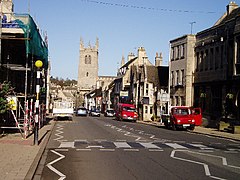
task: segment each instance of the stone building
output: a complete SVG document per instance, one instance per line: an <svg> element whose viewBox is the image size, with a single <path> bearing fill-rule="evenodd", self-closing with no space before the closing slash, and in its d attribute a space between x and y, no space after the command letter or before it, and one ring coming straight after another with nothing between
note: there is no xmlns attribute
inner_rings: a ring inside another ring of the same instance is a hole
<svg viewBox="0 0 240 180"><path fill-rule="evenodd" d="M80 96L80 100L84 103L84 94L90 92L91 90L96 88L96 84L98 77L98 67L99 69L98 62L98 50L99 46L98 37L96 40L95 46L91 46L90 41L87 47L84 46L84 43L82 39L80 39L80 55L79 59L78 76L78 92Z"/></svg>
<svg viewBox="0 0 240 180"><path fill-rule="evenodd" d="M142 64L140 58L140 63L137 63L131 66L130 71L131 71L130 82L131 86L130 91L131 99L136 105L138 110L139 116L139 120L149 121L150 120L155 120L156 118L161 116L168 107L168 103L169 99L168 96L163 96L168 94L168 67L162 67L162 56L160 52L160 54L156 53L155 61L155 65L151 64L146 56Z"/></svg>
<svg viewBox="0 0 240 180"><path fill-rule="evenodd" d="M240 71L240 9L235 2L230 2L224 15L211 27L196 34L195 59L194 95L195 105L201 107L205 115L212 119L217 119L223 115L228 110L227 114L231 114L239 118L239 111Z"/></svg>
<svg viewBox="0 0 240 180"><path fill-rule="evenodd" d="M170 64L169 62L170 70L170 91L171 105L174 106L192 106L193 104L193 87L192 83L193 83L194 61L194 49L196 38L195 40L195 35L185 35L181 37L174 39L170 41Z"/></svg>

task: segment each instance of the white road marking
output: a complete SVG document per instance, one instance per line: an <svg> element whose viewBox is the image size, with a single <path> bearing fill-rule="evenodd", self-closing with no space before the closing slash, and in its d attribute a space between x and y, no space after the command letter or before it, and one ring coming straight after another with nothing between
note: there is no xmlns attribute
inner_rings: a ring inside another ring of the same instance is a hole
<svg viewBox="0 0 240 180"><path fill-rule="evenodd" d="M108 140L104 139L95 139L95 141L99 142L106 141Z"/></svg>
<svg viewBox="0 0 240 180"><path fill-rule="evenodd" d="M102 146L96 146L98 145L94 146L95 145L91 146L87 146L86 148L105 148Z"/></svg>
<svg viewBox="0 0 240 180"><path fill-rule="evenodd" d="M186 150L173 150L171 153L170 157L172 157L172 158L180 160L189 162L202 165L204 166L205 174L205 175L215 179L219 179L223 180L224 179L219 177L213 176L211 176L210 171L207 164L196 161L191 160L178 157L175 156L175 152L184 152L184 151L189 153L196 154L204 156L214 157L216 158L220 158L222 161L222 165L225 166L232 167L230 168L240 169L240 167L238 166L230 165L227 163L227 159L225 157L221 156L213 155L209 154L205 154L197 152Z"/></svg>
<svg viewBox="0 0 240 180"><path fill-rule="evenodd" d="M138 139L140 140L136 140L134 141L141 142L146 142L148 140L142 139Z"/></svg>
<svg viewBox="0 0 240 180"><path fill-rule="evenodd" d="M126 142L128 140L122 140L118 139L115 141L120 142Z"/></svg>
<svg viewBox="0 0 240 180"><path fill-rule="evenodd" d="M204 142L191 142L195 144L200 144Z"/></svg>
<svg viewBox="0 0 240 180"><path fill-rule="evenodd" d="M61 142L60 146L57 148L74 148L74 142Z"/></svg>
<svg viewBox="0 0 240 180"><path fill-rule="evenodd" d="M208 147L202 144L188 144L190 145L201 149L202 150L211 150L215 148Z"/></svg>
<svg viewBox="0 0 240 180"><path fill-rule="evenodd" d="M53 164L59 161L64 158L65 158L65 156L53 150L50 151L59 156L60 156L60 157L51 162L47 164L47 167L55 173L60 176L59 180L62 180L66 178L66 175L65 175L52 166Z"/></svg>
<svg viewBox="0 0 240 180"><path fill-rule="evenodd" d="M58 137L53 140L59 141L64 138L63 137L61 134L63 134L63 130L62 132L63 128L63 125L58 124L57 126L57 130L55 131L58 132L54 134Z"/></svg>
<svg viewBox="0 0 240 180"><path fill-rule="evenodd" d="M175 149L187 149L187 148L183 146L176 143L165 143L166 145L171 147Z"/></svg>
<svg viewBox="0 0 240 180"><path fill-rule="evenodd" d="M236 151L225 151L223 152L228 153L231 154L229 153L234 154L239 153Z"/></svg>
<svg viewBox="0 0 240 180"><path fill-rule="evenodd" d="M60 152L58 151L63 152L68 152L70 150L68 149L55 149L55 151L57 151Z"/></svg>
<svg viewBox="0 0 240 180"><path fill-rule="evenodd" d="M230 151L240 151L240 149L232 148L230 148L226 150Z"/></svg>
<svg viewBox="0 0 240 180"><path fill-rule="evenodd" d="M149 149L150 152L162 152L164 150L162 149Z"/></svg>
<svg viewBox="0 0 240 180"><path fill-rule="evenodd" d="M128 143L124 142L113 142L117 149L118 148L132 148Z"/></svg>
<svg viewBox="0 0 240 180"><path fill-rule="evenodd" d="M139 137L134 141L140 141L141 137Z"/></svg>
<svg viewBox="0 0 240 180"><path fill-rule="evenodd" d="M114 149L100 149L100 151L105 151L112 152L116 150Z"/></svg>
<svg viewBox="0 0 240 180"><path fill-rule="evenodd" d="M210 153L215 151L209 150L200 150L197 152Z"/></svg>
<svg viewBox="0 0 240 180"><path fill-rule="evenodd" d="M185 141L172 141L175 143L185 143Z"/></svg>
<svg viewBox="0 0 240 180"><path fill-rule="evenodd" d="M139 149L124 149L124 151L135 152L139 152Z"/></svg>
<svg viewBox="0 0 240 180"><path fill-rule="evenodd" d="M160 149L160 147L156 146L156 145L151 143L147 143L141 142L142 143L138 143L140 144L146 148L151 149Z"/></svg>
<svg viewBox="0 0 240 180"><path fill-rule="evenodd" d="M74 140L74 142L89 142L85 139L77 139L79 140Z"/></svg>
<svg viewBox="0 0 240 180"><path fill-rule="evenodd" d="M76 151L91 151L91 149L76 149Z"/></svg>

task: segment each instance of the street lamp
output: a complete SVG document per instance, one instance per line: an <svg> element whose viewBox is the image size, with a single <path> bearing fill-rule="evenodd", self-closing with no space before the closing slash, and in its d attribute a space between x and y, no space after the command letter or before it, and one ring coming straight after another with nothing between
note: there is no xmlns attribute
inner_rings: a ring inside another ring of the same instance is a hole
<svg viewBox="0 0 240 180"><path fill-rule="evenodd" d="M34 145L38 145L38 130L39 114L39 100L40 84L40 78L41 70L40 72L42 65L43 67L43 62L41 60L37 60L35 63L36 69L37 67L37 72L36 87L36 101L35 105L36 109L35 120L34 137Z"/></svg>

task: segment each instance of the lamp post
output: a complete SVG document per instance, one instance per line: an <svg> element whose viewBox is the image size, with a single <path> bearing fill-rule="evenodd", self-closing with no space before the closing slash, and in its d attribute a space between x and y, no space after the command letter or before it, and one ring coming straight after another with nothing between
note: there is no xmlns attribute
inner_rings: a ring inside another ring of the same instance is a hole
<svg viewBox="0 0 240 180"><path fill-rule="evenodd" d="M37 67L37 72L36 87L36 101L35 105L36 109L35 120L34 135L34 145L38 145L38 131L39 115L39 100L40 84L40 75L41 71L40 70L43 65L43 62L41 60L37 60L35 63L36 69Z"/></svg>

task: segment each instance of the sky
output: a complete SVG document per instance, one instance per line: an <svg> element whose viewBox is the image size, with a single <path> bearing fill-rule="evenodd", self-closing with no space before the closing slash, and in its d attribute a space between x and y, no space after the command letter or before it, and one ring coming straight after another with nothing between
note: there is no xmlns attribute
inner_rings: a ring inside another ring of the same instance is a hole
<svg viewBox="0 0 240 180"><path fill-rule="evenodd" d="M120 66L123 55L126 63L128 53L133 52L136 56L138 47L144 47L149 60L154 64L154 59L157 52L163 54L163 65L168 65L169 55L169 41L187 34L195 34L213 26L216 21L226 12L226 7L231 0L200 0L202 1L193 0L98 0L13 0L15 13L30 13L39 27L41 32L47 32L49 47L49 56L51 63L51 76L66 79L73 79L77 80L78 76L79 52L80 38L83 39L85 47L90 43L93 47L98 37L99 41L99 76L116 76L117 70ZM240 0L236 0L236 4L240 5Z"/></svg>

